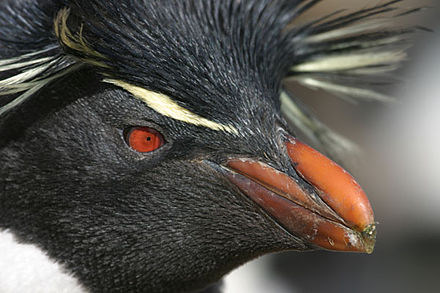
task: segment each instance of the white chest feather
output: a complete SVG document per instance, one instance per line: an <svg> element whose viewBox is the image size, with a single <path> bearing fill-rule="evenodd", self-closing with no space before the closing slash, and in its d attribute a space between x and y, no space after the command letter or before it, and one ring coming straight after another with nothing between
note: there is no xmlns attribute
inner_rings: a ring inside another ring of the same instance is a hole
<svg viewBox="0 0 440 293"><path fill-rule="evenodd" d="M15 237L10 231L4 230L0 230L0 293L85 293L87 292L74 277L68 274L61 265L48 257L46 253L36 246L29 244L22 244L16 241Z"/></svg>

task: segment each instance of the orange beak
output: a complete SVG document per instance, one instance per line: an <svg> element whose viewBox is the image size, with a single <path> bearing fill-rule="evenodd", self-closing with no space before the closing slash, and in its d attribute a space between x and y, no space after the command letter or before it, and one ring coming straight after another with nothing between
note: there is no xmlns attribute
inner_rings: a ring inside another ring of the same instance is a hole
<svg viewBox="0 0 440 293"><path fill-rule="evenodd" d="M303 239L314 246L331 250L364 252L369 253L373 252L375 241L375 224L372 208L364 192L352 176L334 162L315 150L294 138L290 137L286 143L287 152L293 166L297 173L306 183L300 184L301 179L296 179L265 164L251 159L230 159L221 172L243 192L258 204L279 223L292 234Z"/></svg>

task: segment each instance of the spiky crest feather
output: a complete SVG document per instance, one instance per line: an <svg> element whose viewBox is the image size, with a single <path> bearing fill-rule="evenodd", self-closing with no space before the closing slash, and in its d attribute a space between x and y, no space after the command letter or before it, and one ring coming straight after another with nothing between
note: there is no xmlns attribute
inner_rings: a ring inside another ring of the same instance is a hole
<svg viewBox="0 0 440 293"><path fill-rule="evenodd" d="M386 101L391 98L365 87L365 82L370 83L379 82L385 74L397 68L398 64L405 59L411 33L415 28L395 26L395 18L417 11L417 9L402 9L399 5L406 0L394 0L372 7L353 12L339 11L302 25L295 24L295 19L318 4L321 0L279 1L264 1L258 4L251 1L229 1L205 2L205 11L215 11L213 18L204 20L211 27L206 29L225 33L235 28L221 28L225 11L238 17L245 15L256 28L252 34L237 28L235 38L248 43L249 56L236 56L243 59L250 58L247 62L256 62L252 53L256 52L255 43L259 28L264 31L263 26L284 25L279 30L279 34L267 35L266 54L274 54L265 57L266 66L281 72L286 80L292 79L308 87L317 88L355 99L366 99ZM48 18L54 25L39 25L39 36L45 36L39 41L40 47L30 46L28 50L0 61L0 98L6 98L7 102L1 102L0 115L16 107L51 82L76 70L84 64L93 66L106 77L121 78L122 74L113 68L114 60L107 56L112 48L89 43L84 31L98 33L100 28L90 26L94 23L86 20L95 10L95 17L103 17L99 12L99 4L91 2L81 7L69 2L60 4L52 17L40 10L43 24ZM347 140L335 133L310 114L291 94L283 90L280 98L285 117L316 142L327 148L327 152L334 157L353 149L353 145ZM90 9L90 15L85 15L69 22L70 5L75 6L77 13ZM272 48L272 44L288 44L289 56L276 57L278 48ZM108 23L109 32L103 35L110 38L118 29L114 23ZM5 9L17 16L24 12L14 11L16 6L9 4ZM9 23L11 18L0 12L0 22ZM121 36L120 42L133 41L134 35ZM120 24L128 25L128 15L121 15ZM29 31L32 23L30 18L21 25ZM284 10L289 11L275 19L272 13ZM201 5L195 0L181 5ZM123 43L116 48L134 50L134 46L125 48ZM12 41L12 37L1 39L2 44ZM141 35L140 26L131 25ZM135 24L143 23L138 19L132 19ZM145 50L154 49L145 43ZM138 82L132 76L127 81ZM200 13L199 18L209 17ZM187 27L188 33L193 28ZM36 44L30 39L28 43ZM116 42L114 38L108 42Z"/></svg>
<svg viewBox="0 0 440 293"><path fill-rule="evenodd" d="M4 59L0 60L0 116L17 107L40 90L55 80L74 71L82 65L76 63L74 59L63 52L58 44L53 32L53 13L62 7L62 3L56 4L43 1L19 1L5 0L0 6L0 54Z"/></svg>

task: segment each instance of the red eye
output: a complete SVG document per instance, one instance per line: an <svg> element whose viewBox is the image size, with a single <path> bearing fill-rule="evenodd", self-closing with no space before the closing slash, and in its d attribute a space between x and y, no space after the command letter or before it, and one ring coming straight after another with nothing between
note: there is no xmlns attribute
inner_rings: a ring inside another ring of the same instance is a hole
<svg viewBox="0 0 440 293"><path fill-rule="evenodd" d="M130 129L127 136L127 141L130 147L135 150L142 153L151 152L159 148L164 144L164 140L162 135L157 131L151 128L145 127L135 127Z"/></svg>

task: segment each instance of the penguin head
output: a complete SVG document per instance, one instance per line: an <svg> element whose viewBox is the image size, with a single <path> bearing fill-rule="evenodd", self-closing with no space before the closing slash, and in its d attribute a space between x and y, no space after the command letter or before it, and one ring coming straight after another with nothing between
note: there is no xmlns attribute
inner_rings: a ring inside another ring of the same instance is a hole
<svg viewBox="0 0 440 293"><path fill-rule="evenodd" d="M395 1L330 20L323 19L304 25L292 26L292 21L316 2L301 6L298 1L251 1L157 1L120 3L116 1L78 1L53 7L53 38L58 44L22 58L37 58L30 69L22 59L23 71L35 73L16 91L24 103L10 111L17 102L8 106L1 120L0 131L5 138L1 145L4 162L1 172L5 184L1 219L3 226L16 232L24 240L39 244L52 257L62 262L91 290L110 292L124 291L183 292L200 289L240 264L266 253L287 250L307 250L319 248L344 251L371 252L374 246L375 224L371 207L363 191L348 173L331 160L299 141L281 112L287 105L300 126L309 125L314 138L322 142L328 130L304 111L284 89L283 80L290 77L305 84L364 97L379 98L384 97L369 90L327 81L336 76L343 79L350 74L358 77L389 70L404 57L394 46L382 46L393 42L400 45L400 30L383 33L360 31L358 21L380 14ZM35 71L48 63L44 76L38 78ZM364 51L368 46L379 51L374 55ZM366 27L371 30L376 27L368 21Z"/></svg>

